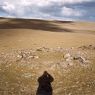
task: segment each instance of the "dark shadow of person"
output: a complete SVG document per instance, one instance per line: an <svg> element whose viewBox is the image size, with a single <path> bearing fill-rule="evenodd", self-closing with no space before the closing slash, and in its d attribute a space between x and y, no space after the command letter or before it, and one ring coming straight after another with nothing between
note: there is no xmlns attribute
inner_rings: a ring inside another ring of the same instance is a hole
<svg viewBox="0 0 95 95"><path fill-rule="evenodd" d="M52 82L54 81L54 78L46 71L44 71L43 75L38 78L38 82L39 84L36 95L52 95L52 91L53 93L51 83Z"/></svg>

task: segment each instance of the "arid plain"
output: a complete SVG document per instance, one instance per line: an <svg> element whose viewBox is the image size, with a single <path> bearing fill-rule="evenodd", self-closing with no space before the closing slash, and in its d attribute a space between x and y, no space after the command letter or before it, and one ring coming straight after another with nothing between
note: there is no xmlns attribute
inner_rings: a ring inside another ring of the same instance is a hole
<svg viewBox="0 0 95 95"><path fill-rule="evenodd" d="M38 83L38 78L42 75L44 71L46 71L55 79L52 83L53 95L95 95L95 22L84 22L62 21L48 20L26 19L20 19L0 18L0 95L36 95L37 89L39 84Z"/></svg>

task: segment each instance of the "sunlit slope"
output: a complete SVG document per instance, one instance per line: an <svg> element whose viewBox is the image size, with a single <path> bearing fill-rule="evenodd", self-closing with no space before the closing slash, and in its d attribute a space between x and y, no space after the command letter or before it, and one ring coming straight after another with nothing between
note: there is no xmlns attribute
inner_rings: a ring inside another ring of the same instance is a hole
<svg viewBox="0 0 95 95"><path fill-rule="evenodd" d="M63 21L53 21L41 20L31 19L33 20L27 19L13 19L5 18L7 19L1 18L0 21L0 50L12 49L23 48L32 48L44 46L49 47L59 47L57 46L66 47L74 47L82 45L86 45L93 44L95 43L95 23L93 22L81 22Z"/></svg>

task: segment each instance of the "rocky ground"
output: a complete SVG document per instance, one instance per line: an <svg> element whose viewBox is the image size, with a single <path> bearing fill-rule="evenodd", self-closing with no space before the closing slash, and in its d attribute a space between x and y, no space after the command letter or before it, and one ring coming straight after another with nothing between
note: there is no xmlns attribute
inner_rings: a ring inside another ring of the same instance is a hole
<svg viewBox="0 0 95 95"><path fill-rule="evenodd" d="M4 18L0 18L0 95L36 95L37 89L39 85L38 82L38 78L42 75L44 71L46 71L55 79L52 83L53 95L95 95L95 22L83 22L75 21L77 22L71 21L64 21L48 20L28 19Z"/></svg>
<svg viewBox="0 0 95 95"><path fill-rule="evenodd" d="M87 45L89 46L82 46L75 48L74 47L70 48L63 48L59 46L60 47L54 48L40 47L33 49L27 49L13 50L15 49L5 52L1 52L0 55L0 95L35 95L37 90L38 84L37 79L42 75L44 71L46 71L50 74L51 74L54 79L53 83L52 84L53 91L53 95L95 95L95 46L91 45Z"/></svg>

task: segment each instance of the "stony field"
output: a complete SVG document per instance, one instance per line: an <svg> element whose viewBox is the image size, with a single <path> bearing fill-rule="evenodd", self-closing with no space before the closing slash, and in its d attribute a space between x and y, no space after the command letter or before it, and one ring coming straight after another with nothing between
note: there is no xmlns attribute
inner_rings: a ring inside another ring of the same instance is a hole
<svg viewBox="0 0 95 95"><path fill-rule="evenodd" d="M53 95L95 95L95 23L93 22L83 22L61 21L49 21L43 20L18 19L0 18L0 95L36 95L37 90L39 85L38 82L38 78L42 76L44 71L46 71L52 76L54 80L51 84Z"/></svg>
<svg viewBox="0 0 95 95"><path fill-rule="evenodd" d="M42 75L44 71L46 71L53 76L54 80L54 81L52 84L53 91L54 95L94 95L95 93L95 46L90 45L88 46L83 46L76 48L69 48L67 49L59 47L55 48L50 48L42 47L34 49L14 50L10 51L3 53L5 52L0 53L0 95L35 95L37 90L38 84L37 79Z"/></svg>

